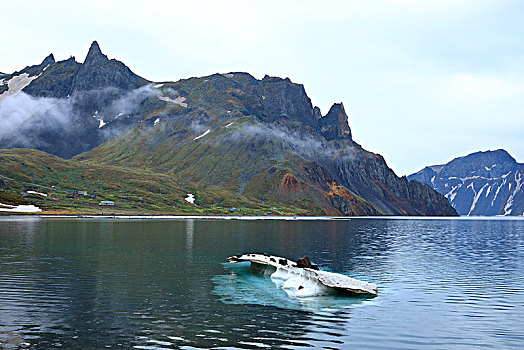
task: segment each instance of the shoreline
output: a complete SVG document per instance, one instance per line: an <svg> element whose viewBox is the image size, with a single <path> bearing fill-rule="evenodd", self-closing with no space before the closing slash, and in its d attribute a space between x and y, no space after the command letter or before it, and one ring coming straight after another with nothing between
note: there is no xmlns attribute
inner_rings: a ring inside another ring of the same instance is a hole
<svg viewBox="0 0 524 350"><path fill-rule="evenodd" d="M266 220L297 221L346 221L363 219L404 220L488 220L492 221L503 220L524 220L524 216L332 216L280 216L276 215L272 216L248 215L72 215L34 214L11 214L7 215L0 215L0 221L12 219L75 219L107 219L130 220L241 220L245 221Z"/></svg>

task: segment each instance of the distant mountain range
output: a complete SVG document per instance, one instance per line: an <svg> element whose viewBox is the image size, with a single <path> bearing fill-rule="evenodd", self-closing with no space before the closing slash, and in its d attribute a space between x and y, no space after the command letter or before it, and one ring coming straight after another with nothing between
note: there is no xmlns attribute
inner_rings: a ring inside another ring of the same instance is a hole
<svg viewBox="0 0 524 350"><path fill-rule="evenodd" d="M462 157L456 158L446 164L426 167L418 172L407 177L411 180L416 180L424 184L428 184L445 196L460 215L503 215L522 216L524 211L524 189L523 184L524 164L516 162L514 158L504 150L500 149L494 151L478 152Z"/></svg>
<svg viewBox="0 0 524 350"><path fill-rule="evenodd" d="M282 78L266 76L260 80L247 73L238 72L185 79L175 82L151 82L136 75L120 61L108 59L102 52L97 42L93 42L83 64L72 58L57 63L51 54L39 65L27 67L21 71L0 76L0 131L0 144L2 148L24 147L37 149L64 158L72 158L73 163L133 169L147 169L177 182L181 188L191 188L199 191L199 198L204 198L207 190L224 196L214 195L214 202L221 203L231 196L243 196L262 205L277 206L281 204L319 214L336 215L457 215L447 200L429 186L397 176L387 165L383 157L365 150L354 141L343 104L336 102L324 116L318 107L314 107L303 86Z"/></svg>

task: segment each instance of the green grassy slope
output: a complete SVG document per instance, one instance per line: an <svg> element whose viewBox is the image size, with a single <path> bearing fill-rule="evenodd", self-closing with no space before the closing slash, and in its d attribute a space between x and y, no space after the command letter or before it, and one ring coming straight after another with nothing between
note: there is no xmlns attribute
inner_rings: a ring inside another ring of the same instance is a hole
<svg viewBox="0 0 524 350"><path fill-rule="evenodd" d="M235 206L247 214L263 214L269 211L272 205L251 200L243 196L218 189L202 191L198 186L189 186L180 182L178 178L165 172L157 172L146 169L130 168L82 163L72 160L67 160L39 151L27 149L0 150L0 203L9 204L24 204L31 203L37 205L48 212L98 214L112 214L227 214L229 208ZM273 212L283 214L310 214L314 213L290 206L284 206ZM33 195L22 197L18 193L32 189L32 178L34 173L34 190L48 195L48 197ZM87 191L90 196L95 190L96 198L80 196L68 198L75 191ZM115 201L115 207L101 207L97 204L102 200ZM188 192L196 196L196 206L184 200Z"/></svg>

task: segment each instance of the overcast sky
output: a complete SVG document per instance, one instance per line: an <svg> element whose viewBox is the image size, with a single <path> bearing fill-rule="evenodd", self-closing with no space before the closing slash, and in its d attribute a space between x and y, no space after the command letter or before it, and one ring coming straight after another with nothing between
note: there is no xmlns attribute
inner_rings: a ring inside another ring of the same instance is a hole
<svg viewBox="0 0 524 350"><path fill-rule="evenodd" d="M0 71L9 73L40 62L51 51L59 61L73 55L82 63L92 40L97 40L103 52L126 63L137 74L154 81L164 81L234 71L246 71L260 79L266 74L290 78L294 82L303 83L314 105L318 105L325 115L332 103L342 101L348 113L354 139L369 151L382 154L398 175L409 174L427 165L443 163L474 151L504 148L520 162L524 162L524 1L442 0L320 1L296 0L144 1L76 1L1 1L2 22L0 29Z"/></svg>

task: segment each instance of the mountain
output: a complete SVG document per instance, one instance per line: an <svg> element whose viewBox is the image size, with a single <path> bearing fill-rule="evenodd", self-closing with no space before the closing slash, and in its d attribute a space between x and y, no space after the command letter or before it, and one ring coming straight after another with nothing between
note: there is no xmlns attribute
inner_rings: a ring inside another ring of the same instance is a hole
<svg viewBox="0 0 524 350"><path fill-rule="evenodd" d="M152 115L142 123L87 153L74 157L78 161L110 164L114 166L138 167L143 166L176 175L203 188L220 187L264 202L293 204L307 208L321 208L328 215L451 215L456 214L446 200L429 187L397 177L381 156L365 150L353 140L344 107L341 103L334 104L326 115L322 115L319 109L313 106L302 85L293 83L288 79L265 76L261 81L246 73L228 73L181 80L177 82L158 84L154 87L165 96L170 94L171 108Z"/></svg>
<svg viewBox="0 0 524 350"><path fill-rule="evenodd" d="M503 215L522 216L524 211L524 192L522 176L524 172L524 164L518 162L505 150L500 149L494 151L476 152L463 157L456 158L444 165L438 165L426 167L418 172L407 177L411 180L415 180L431 186L447 198L460 215Z"/></svg>
<svg viewBox="0 0 524 350"><path fill-rule="evenodd" d="M148 81L134 73L120 61L108 58L101 51L96 40L91 46L83 63L78 63L73 56L66 60L56 62L52 53L46 57L41 64L27 67L20 71L0 77L0 143L3 148L24 147L37 149L66 158L91 149L138 122L149 108L148 101L157 102L147 91Z"/></svg>
<svg viewBox="0 0 524 350"><path fill-rule="evenodd" d="M74 58L56 63L52 56L27 74L30 81L16 91L11 91L11 81L25 72L19 72L2 79L9 84L8 96L0 95L0 126L7 113L1 112L12 106L30 106L29 116L10 133L0 133L0 141L3 148L22 147L34 148L66 158L71 158L76 164L123 169L141 169L175 179L181 188L191 188L199 193L201 203L206 203L206 194L213 193L211 205L227 205L229 197L236 196L270 207L294 207L312 213L334 215L457 215L448 201L429 186L397 176L387 165L382 156L367 151L354 141L343 104L335 103L325 115L313 105L303 86L282 78L266 76L261 80L242 72L212 75L171 82L151 83L135 74L120 61L110 60L101 51L98 43L93 42L83 63L77 63Z"/></svg>

